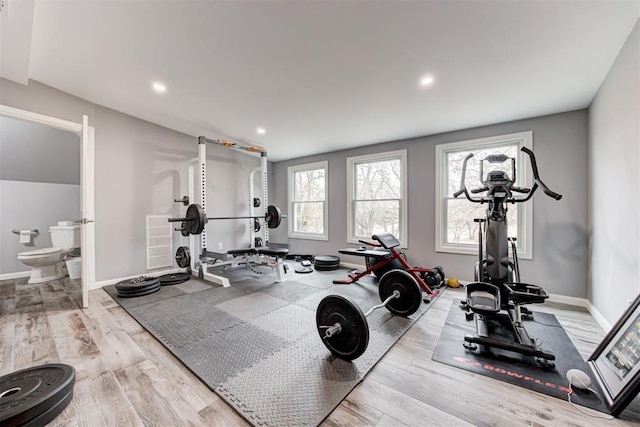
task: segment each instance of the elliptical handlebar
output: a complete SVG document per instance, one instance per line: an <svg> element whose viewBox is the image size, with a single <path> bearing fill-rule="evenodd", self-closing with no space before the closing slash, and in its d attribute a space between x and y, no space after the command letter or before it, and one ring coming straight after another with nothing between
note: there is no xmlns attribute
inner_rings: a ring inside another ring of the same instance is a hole
<svg viewBox="0 0 640 427"><path fill-rule="evenodd" d="M536 190L540 187L546 195L556 200L560 200L562 195L551 190L543 183L539 176L536 159L534 153L526 147L522 147L521 151L527 154L529 158L534 178L534 184L531 188L519 187L512 185L509 189L514 192L525 194L528 196L522 198L510 197L507 201L511 203L516 203L525 202L532 198ZM476 198L472 197L470 193L481 193L490 190L486 184L479 188L468 190L465 183L466 175L466 171L468 160L475 156L472 152L464 158L461 178L460 189L452 194L455 199L462 194L470 201L476 203L484 203L493 200L489 197L484 197ZM515 182L515 177L512 177L511 183Z"/></svg>
<svg viewBox="0 0 640 427"><path fill-rule="evenodd" d="M547 187L542 181L539 176L536 159L534 154L531 150L526 147L522 147L521 151L526 153L529 157L534 177L535 184L538 184L546 195L556 200L560 200L562 197L562 195L554 192ZM531 195L533 192L531 190Z"/></svg>

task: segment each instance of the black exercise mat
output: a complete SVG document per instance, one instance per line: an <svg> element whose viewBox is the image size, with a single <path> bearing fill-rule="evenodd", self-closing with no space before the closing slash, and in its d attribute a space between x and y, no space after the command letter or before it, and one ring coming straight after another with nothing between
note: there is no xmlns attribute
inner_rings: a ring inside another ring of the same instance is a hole
<svg viewBox="0 0 640 427"><path fill-rule="evenodd" d="M554 369L541 369L532 358L511 352L493 349L491 355L468 351L463 346L464 336L475 334L475 320L467 321L465 317L465 311L460 308L460 300L454 300L444 327L433 355L432 360L479 374L562 399L567 400L569 389L566 373L569 369L575 368L591 375L585 362L554 315L541 312L533 312L534 320L523 321L529 335L538 342L543 350L553 353L556 357ZM574 403L607 413L609 412L606 406L599 396L591 392L575 389L570 399ZM592 389L597 388L592 378Z"/></svg>
<svg viewBox="0 0 640 427"><path fill-rule="evenodd" d="M330 294L346 295L366 311L380 302L375 279L368 277L354 285L333 285L332 279L346 277L347 271L315 272L304 275L291 275L292 280L275 284L273 276L253 275L248 269L230 271L231 288L213 287L189 293L183 286L200 282L194 279L183 284L162 288L155 294L145 297L126 299L118 298L112 285L104 288L119 304L164 345L188 368L250 423L261 426L316 425L329 415L393 345L431 305L423 304L418 312L408 318L394 316L383 308L369 315L370 343L364 355L350 363L333 357L323 344L316 329L315 311L321 299Z"/></svg>

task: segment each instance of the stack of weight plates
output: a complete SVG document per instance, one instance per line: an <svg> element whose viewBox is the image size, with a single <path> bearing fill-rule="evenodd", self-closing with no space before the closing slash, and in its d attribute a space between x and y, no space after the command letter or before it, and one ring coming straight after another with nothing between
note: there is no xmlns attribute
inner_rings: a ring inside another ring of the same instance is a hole
<svg viewBox="0 0 640 427"><path fill-rule="evenodd" d="M314 257L314 262L315 270L320 271L326 271L335 270L339 269L340 259L338 256L328 255L320 255Z"/></svg>
<svg viewBox="0 0 640 427"><path fill-rule="evenodd" d="M43 426L53 420L63 411L73 398L73 389L76 377L75 370L72 366L61 364L48 364L25 369L0 377L0 426Z"/></svg>
<svg viewBox="0 0 640 427"><path fill-rule="evenodd" d="M115 285L118 297L127 298L137 297L147 295L157 292L161 286L159 279L154 277L141 276L136 278L126 280L119 282Z"/></svg>
<svg viewBox="0 0 640 427"><path fill-rule="evenodd" d="M190 274L183 272L180 273L168 274L160 276L159 279L160 285L163 286L173 285L185 282L190 279Z"/></svg>

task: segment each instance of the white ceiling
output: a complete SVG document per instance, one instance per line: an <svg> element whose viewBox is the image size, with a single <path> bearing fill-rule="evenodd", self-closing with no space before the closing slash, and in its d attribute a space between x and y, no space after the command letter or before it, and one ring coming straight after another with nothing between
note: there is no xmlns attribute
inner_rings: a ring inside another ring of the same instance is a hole
<svg viewBox="0 0 640 427"><path fill-rule="evenodd" d="M220 137L267 148L270 160L282 160L311 154L579 109L588 106L640 14L640 0L628 1L162 1L35 1L28 77L93 102L195 136ZM163 96L151 91L151 81L162 80L169 89ZM429 88L419 88L418 81L423 74L433 74L436 82ZM259 125L266 129L266 135L255 134Z"/></svg>

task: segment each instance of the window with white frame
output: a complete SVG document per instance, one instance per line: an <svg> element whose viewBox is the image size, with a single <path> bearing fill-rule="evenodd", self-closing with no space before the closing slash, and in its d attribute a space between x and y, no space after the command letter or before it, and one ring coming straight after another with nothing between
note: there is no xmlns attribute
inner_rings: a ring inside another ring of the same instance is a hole
<svg viewBox="0 0 640 427"><path fill-rule="evenodd" d="M398 238L404 247L407 242L407 209L406 150L395 151L347 158L348 210L348 241L356 244L360 238L370 240L373 234L384 232L389 232Z"/></svg>
<svg viewBox="0 0 640 427"><path fill-rule="evenodd" d="M478 224L474 222L474 218L484 218L487 205L469 202L464 195L454 198L453 193L461 187L462 166L464 159L471 152L475 156L469 160L466 173L466 184L469 189L481 187L479 165L481 160L491 154L502 154L516 158L516 186L531 187L531 171L528 157L519 150L523 147L532 148L532 131L437 145L436 148L436 251L469 254L478 254ZM508 228L508 236L517 238L518 255L522 258L532 259L532 203L530 201L519 204L508 204L507 220ZM510 162L502 164L511 175Z"/></svg>
<svg viewBox="0 0 640 427"><path fill-rule="evenodd" d="M290 212L289 219L289 237L322 240L328 240L328 208L327 199L328 177L328 161L314 163L288 167L288 188Z"/></svg>

